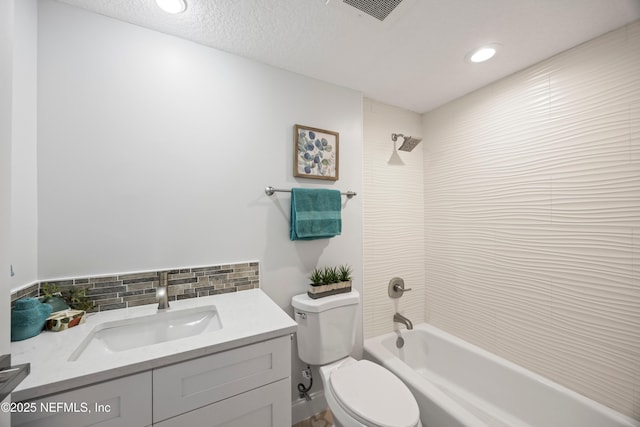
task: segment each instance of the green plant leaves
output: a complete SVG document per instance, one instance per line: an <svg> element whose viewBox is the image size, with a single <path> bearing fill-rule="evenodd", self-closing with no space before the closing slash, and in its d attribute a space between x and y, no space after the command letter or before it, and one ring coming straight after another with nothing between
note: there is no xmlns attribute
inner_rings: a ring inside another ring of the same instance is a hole
<svg viewBox="0 0 640 427"><path fill-rule="evenodd" d="M322 284L326 284L350 281L352 280L351 274L353 269L348 265L344 264L339 266L330 266L322 268L314 268L309 278L312 284L317 285Z"/></svg>

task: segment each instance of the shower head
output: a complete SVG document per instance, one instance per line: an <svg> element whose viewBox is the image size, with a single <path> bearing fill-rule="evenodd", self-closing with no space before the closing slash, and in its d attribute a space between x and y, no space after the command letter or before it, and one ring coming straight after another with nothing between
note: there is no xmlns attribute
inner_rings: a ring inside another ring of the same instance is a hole
<svg viewBox="0 0 640 427"><path fill-rule="evenodd" d="M418 138L406 137L401 145L398 149L402 151L405 151L409 152L413 150L421 141L422 140Z"/></svg>
<svg viewBox="0 0 640 427"><path fill-rule="evenodd" d="M404 151L410 152L421 142L422 138L414 138L410 136L405 136L402 134L398 134L392 133L392 141L396 142L398 137L403 138L403 142L398 149Z"/></svg>

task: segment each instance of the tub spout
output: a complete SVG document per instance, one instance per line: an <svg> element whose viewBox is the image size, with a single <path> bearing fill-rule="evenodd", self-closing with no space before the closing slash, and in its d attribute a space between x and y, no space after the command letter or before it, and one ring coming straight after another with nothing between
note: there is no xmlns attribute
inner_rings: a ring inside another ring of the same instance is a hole
<svg viewBox="0 0 640 427"><path fill-rule="evenodd" d="M413 325L411 321L407 318L399 313L395 313L393 317L393 321L395 322L404 324L407 328L408 330L412 330L413 329Z"/></svg>

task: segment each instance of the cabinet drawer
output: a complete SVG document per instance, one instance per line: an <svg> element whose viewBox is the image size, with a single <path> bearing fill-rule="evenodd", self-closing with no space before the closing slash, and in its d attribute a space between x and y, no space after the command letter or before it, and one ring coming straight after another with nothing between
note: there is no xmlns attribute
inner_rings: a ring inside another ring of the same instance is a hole
<svg viewBox="0 0 640 427"><path fill-rule="evenodd" d="M143 427L151 424L152 407L151 402L151 371L142 373L81 388L31 401L29 410L35 409L34 412L21 412L12 414L12 426L35 427L82 427L98 424L102 427Z"/></svg>
<svg viewBox="0 0 640 427"><path fill-rule="evenodd" d="M282 427L291 425L290 379L287 378L276 382L244 393L164 421L153 425L156 427L174 427L197 426L220 427Z"/></svg>
<svg viewBox="0 0 640 427"><path fill-rule="evenodd" d="M235 349L153 370L153 419L154 423L210 404L290 376L291 341L289 335Z"/></svg>

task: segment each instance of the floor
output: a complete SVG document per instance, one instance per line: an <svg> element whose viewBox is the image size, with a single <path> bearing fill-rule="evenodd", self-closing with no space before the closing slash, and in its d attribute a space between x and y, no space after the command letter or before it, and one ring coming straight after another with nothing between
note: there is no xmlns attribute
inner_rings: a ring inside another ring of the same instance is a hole
<svg viewBox="0 0 640 427"><path fill-rule="evenodd" d="M331 412L327 408L327 410L319 413L309 418L299 422L293 425L292 427L331 427L333 424L333 418Z"/></svg>

